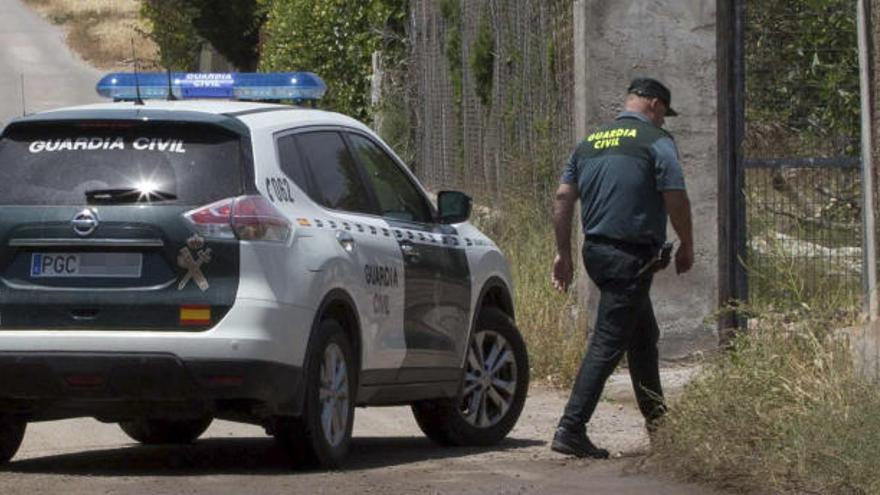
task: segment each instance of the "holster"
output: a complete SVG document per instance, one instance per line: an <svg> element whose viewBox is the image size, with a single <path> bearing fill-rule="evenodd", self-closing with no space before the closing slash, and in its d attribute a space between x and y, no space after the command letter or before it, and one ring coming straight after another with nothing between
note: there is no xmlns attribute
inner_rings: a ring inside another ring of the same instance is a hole
<svg viewBox="0 0 880 495"><path fill-rule="evenodd" d="M651 259L644 264L637 274L638 279L639 278L653 274L666 268L670 264L671 258L671 254L673 247L673 243L667 241L661 248Z"/></svg>

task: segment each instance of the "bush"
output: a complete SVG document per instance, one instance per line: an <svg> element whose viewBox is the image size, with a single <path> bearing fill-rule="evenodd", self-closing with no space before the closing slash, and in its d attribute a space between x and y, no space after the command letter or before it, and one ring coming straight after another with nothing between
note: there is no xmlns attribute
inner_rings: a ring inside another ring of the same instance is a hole
<svg viewBox="0 0 880 495"><path fill-rule="evenodd" d="M260 29L264 20L263 12L255 0L238 0L227 2L216 2L208 0L144 0L140 15L150 23L150 37L159 46L162 66L175 70L198 70L198 54L203 43L208 42L235 67L243 71L252 71L257 67Z"/></svg>
<svg viewBox="0 0 880 495"><path fill-rule="evenodd" d="M779 125L787 129L785 141L796 143L801 153L820 153L832 155L857 154L860 129L859 70L856 37L856 2L852 0L791 0L784 1L747 2L746 15L747 120L750 126Z"/></svg>
<svg viewBox="0 0 880 495"><path fill-rule="evenodd" d="M258 0L265 8L267 19L263 32L264 43L260 69L268 71L303 70L315 72L325 80L329 89L321 105L362 120L368 120L370 115L370 94L372 54L385 48L389 39L396 39L388 33L402 30L408 11L408 2L404 0L374 0L354 2L347 0Z"/></svg>
<svg viewBox="0 0 880 495"><path fill-rule="evenodd" d="M149 37L160 47L160 64L164 67L173 70L179 70L192 71L198 68L198 54L202 41L195 28L194 21L199 12L196 6L185 0L145 0L141 8L141 16L147 21Z"/></svg>
<svg viewBox="0 0 880 495"><path fill-rule="evenodd" d="M789 490L801 493L880 493L880 477L875 469L880 455L880 391L855 375L850 362L848 349L831 335L832 322L820 318L789 324L784 316L763 317L745 334L736 338L729 352L718 357L686 388L681 398L675 403L652 443L653 462L662 468L688 478L744 490Z"/></svg>

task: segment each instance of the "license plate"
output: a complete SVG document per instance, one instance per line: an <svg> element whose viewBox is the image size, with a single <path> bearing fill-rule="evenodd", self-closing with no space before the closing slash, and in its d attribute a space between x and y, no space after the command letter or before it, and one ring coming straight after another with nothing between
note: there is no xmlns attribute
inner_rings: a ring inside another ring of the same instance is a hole
<svg viewBox="0 0 880 495"><path fill-rule="evenodd" d="M31 277L47 278L78 277L109 278L140 278L142 267L142 253L33 253L30 272Z"/></svg>

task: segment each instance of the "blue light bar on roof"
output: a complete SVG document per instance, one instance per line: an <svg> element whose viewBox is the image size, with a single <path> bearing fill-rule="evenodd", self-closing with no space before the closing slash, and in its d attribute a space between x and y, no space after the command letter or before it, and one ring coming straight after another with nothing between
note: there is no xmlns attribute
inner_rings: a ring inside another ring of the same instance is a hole
<svg viewBox="0 0 880 495"><path fill-rule="evenodd" d="M319 100L326 91L326 86L322 79L311 72L290 72L286 73L170 73L170 90L177 99L230 99L255 101L274 100ZM118 100L136 100L138 86L142 99L167 99L169 90L169 73L112 73L103 77L96 86L97 93L101 96Z"/></svg>

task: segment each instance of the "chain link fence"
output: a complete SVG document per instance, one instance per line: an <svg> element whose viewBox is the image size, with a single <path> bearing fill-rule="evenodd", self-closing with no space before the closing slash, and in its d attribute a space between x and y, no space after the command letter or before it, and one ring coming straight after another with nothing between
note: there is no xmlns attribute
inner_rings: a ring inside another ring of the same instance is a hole
<svg viewBox="0 0 880 495"><path fill-rule="evenodd" d="M746 3L745 46L745 88L744 191L746 223L744 263L747 269L749 297L752 302L771 302L776 305L838 305L858 309L862 294L862 214L859 118L859 77L856 26L856 0L769 2L751 0Z"/></svg>
<svg viewBox="0 0 880 495"><path fill-rule="evenodd" d="M414 171L430 188L453 187L465 190L484 201L499 198L505 191L527 184L536 195L549 195L547 189L570 151L573 137L573 61L571 4L563 0L413 0L411 4L409 76L408 80L415 146Z"/></svg>

